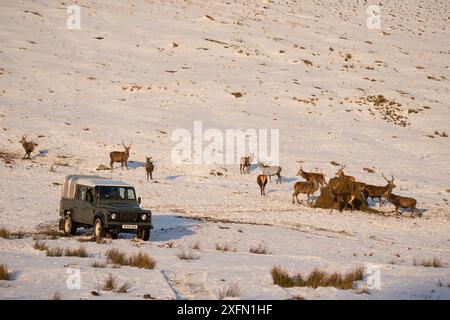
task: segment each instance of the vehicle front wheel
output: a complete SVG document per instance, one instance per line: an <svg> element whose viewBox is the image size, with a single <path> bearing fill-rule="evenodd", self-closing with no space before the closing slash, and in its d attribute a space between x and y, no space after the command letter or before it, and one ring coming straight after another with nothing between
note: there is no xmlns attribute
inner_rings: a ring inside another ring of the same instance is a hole
<svg viewBox="0 0 450 320"><path fill-rule="evenodd" d="M102 224L101 220L102 219L98 218L96 219L95 219L93 227L94 235L94 236L97 242L98 241L102 240L105 234Z"/></svg>
<svg viewBox="0 0 450 320"><path fill-rule="evenodd" d="M148 241L150 237L150 228L141 228L143 229L139 229L137 233L137 238L142 240L144 241Z"/></svg>
<svg viewBox="0 0 450 320"><path fill-rule="evenodd" d="M64 221L64 233L67 235L75 235L77 230L77 225L73 221L70 214L69 214L65 216Z"/></svg>

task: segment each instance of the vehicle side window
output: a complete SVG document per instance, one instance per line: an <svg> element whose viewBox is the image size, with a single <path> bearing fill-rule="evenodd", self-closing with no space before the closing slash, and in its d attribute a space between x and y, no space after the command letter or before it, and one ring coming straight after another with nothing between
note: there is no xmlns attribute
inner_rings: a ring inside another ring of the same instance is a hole
<svg viewBox="0 0 450 320"><path fill-rule="evenodd" d="M77 189L77 194L76 199L80 200L84 200L86 199L86 195L87 187L85 186L78 186Z"/></svg>
<svg viewBox="0 0 450 320"><path fill-rule="evenodd" d="M131 188L127 188L127 199L134 200L135 198L135 194L134 189Z"/></svg>

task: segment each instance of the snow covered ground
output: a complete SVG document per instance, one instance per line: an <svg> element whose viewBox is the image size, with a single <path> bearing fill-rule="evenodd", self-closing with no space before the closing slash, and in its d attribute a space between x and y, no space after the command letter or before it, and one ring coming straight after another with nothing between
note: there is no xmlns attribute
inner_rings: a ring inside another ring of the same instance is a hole
<svg viewBox="0 0 450 320"><path fill-rule="evenodd" d="M381 1L381 30L371 30L366 27L367 5L360 1L127 1L113 2L105 0L77 1L81 9L81 30L67 30L67 2L42 1L0 1L0 155L12 155L12 164L0 158L0 228L28 233L23 239L0 239L0 262L9 265L14 281L0 281L0 299L51 299L57 291L63 299L141 299L145 293L158 299L195 298L218 299L220 290L236 282L244 299L283 299L298 295L308 299L450 299L450 211L449 207L450 119L450 42L448 1ZM142 206L153 210L155 227L149 242L137 242L127 236L102 244L77 241L89 237L83 229L76 237L44 240L49 247L86 247L91 257L45 257L45 253L34 249L33 235L44 226L57 226L60 184L65 174L99 174L132 183L142 198ZM284 184L269 183L266 197L260 197L254 168L250 175L240 175L238 165L178 165L171 162L171 133L180 127L192 131L194 121L202 121L205 129L280 129L280 159ZM306 170L321 169L329 179L338 170L330 161L347 164L346 173L368 183L385 185L381 173L395 176L395 193L415 197L424 217L414 219L392 213L392 205L381 207L385 215L312 209L303 204L292 205L291 197L299 160ZM363 295L358 289L351 290L294 288L284 289L273 284L269 271L274 265L305 274L317 267L330 271L347 271L361 265L379 265L381 273L381 289ZM128 252L145 251L158 261L154 271L128 267L97 269L90 266L94 260L105 260L104 252L113 246ZM109 165L109 152L121 149L121 141L132 142L130 170L95 171L100 164ZM133 284L129 294L103 292L99 297L90 294L108 273ZM391 117L366 99L377 94L400 104ZM24 151L18 141L25 132L39 144L31 160L21 160ZM67 268L74 267L81 269L82 283L80 291L66 289ZM180 260L175 254L197 242L201 244L197 260ZM143 164L146 155L155 158L155 182L146 182ZM438 257L444 265L439 268L416 266L413 262ZM249 248L260 245L266 247L271 254L251 254ZM235 252L217 252L216 244L228 244ZM220 170L224 176L210 176L210 170ZM388 120L405 121L405 127ZM230 93L241 92L239 99Z"/></svg>

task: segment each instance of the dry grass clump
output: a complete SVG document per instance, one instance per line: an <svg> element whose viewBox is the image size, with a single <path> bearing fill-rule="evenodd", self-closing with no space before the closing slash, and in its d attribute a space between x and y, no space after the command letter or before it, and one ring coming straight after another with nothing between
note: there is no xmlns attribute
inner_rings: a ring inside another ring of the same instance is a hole
<svg viewBox="0 0 450 320"><path fill-rule="evenodd" d="M224 252L236 252L236 249L235 249L230 246L226 244L221 244L217 243L216 246L216 250Z"/></svg>
<svg viewBox="0 0 450 320"><path fill-rule="evenodd" d="M148 269L154 269L156 265L156 261L149 255L140 251L140 252L132 254L128 259L128 265L134 267Z"/></svg>
<svg viewBox="0 0 450 320"><path fill-rule="evenodd" d="M96 268L106 268L106 263L102 261L98 260L95 260L95 261L91 263L91 267Z"/></svg>
<svg viewBox="0 0 450 320"><path fill-rule="evenodd" d="M0 280L11 280L11 276L8 270L8 266L5 264L0 264Z"/></svg>
<svg viewBox="0 0 450 320"><path fill-rule="evenodd" d="M309 287L313 288L322 287L335 287L339 289L347 290L352 288L353 282L358 281L363 279L363 267L359 267L352 271L343 274L337 272L329 273L318 268L314 269L308 276L304 277L300 273L292 276L286 271L278 266L272 267L271 273L274 284L284 287Z"/></svg>
<svg viewBox="0 0 450 320"><path fill-rule="evenodd" d="M113 291L117 286L117 281L112 274L109 274L105 281L104 281L102 286L101 287L102 290L105 291Z"/></svg>
<svg viewBox="0 0 450 320"><path fill-rule="evenodd" d="M66 248L64 251L64 255L67 256L85 257L87 257L89 256L87 250L83 247L73 248L75 249Z"/></svg>
<svg viewBox="0 0 450 320"><path fill-rule="evenodd" d="M117 288L115 292L120 293L128 293L129 289L132 287L132 283L127 281L125 282L121 285L118 287Z"/></svg>
<svg viewBox="0 0 450 320"><path fill-rule="evenodd" d="M141 251L128 256L123 252L115 248L107 250L106 254L109 262L113 264L124 266L128 266L147 269L153 269L156 265L156 261L149 255Z"/></svg>
<svg viewBox="0 0 450 320"><path fill-rule="evenodd" d="M49 248L48 247L44 241L38 240L36 241L35 242L33 248L40 251L45 251Z"/></svg>
<svg viewBox="0 0 450 320"><path fill-rule="evenodd" d="M238 284L236 283L234 283L226 287L219 290L219 300L222 300L227 297L239 297L241 293L240 294L240 289Z"/></svg>
<svg viewBox="0 0 450 320"><path fill-rule="evenodd" d="M114 248L112 248L106 251L106 255L108 259L109 262L113 264L123 265L127 265L127 261L126 254L118 249Z"/></svg>
<svg viewBox="0 0 450 320"><path fill-rule="evenodd" d="M70 256L81 257L88 257L89 255L85 248L84 247L80 247L72 249L68 248L63 249L59 246L57 247L44 249L46 250L46 255L50 257ZM36 246L37 241L34 245Z"/></svg>
<svg viewBox="0 0 450 320"><path fill-rule="evenodd" d="M59 246L57 247L50 248L46 250L46 255L50 257L59 257L63 256L64 250L60 247Z"/></svg>
<svg viewBox="0 0 450 320"><path fill-rule="evenodd" d="M431 259L426 259L419 261L416 259L413 260L413 265L416 266L432 267L439 268L444 266L444 264L440 258L436 257L435 257Z"/></svg>
<svg viewBox="0 0 450 320"><path fill-rule="evenodd" d="M0 228L0 237L2 238L9 239L11 234L8 230L4 228Z"/></svg>
<svg viewBox="0 0 450 320"><path fill-rule="evenodd" d="M130 288L132 287L132 283L126 280L123 284L119 285L119 283L115 277L111 274L109 274L107 278L105 280L100 288L101 290L106 291L112 291L118 293L128 293ZM97 293L99 293L100 289L97 289Z"/></svg>
<svg viewBox="0 0 450 320"><path fill-rule="evenodd" d="M270 252L267 248L260 245L256 246L254 246L250 248L249 252L255 254L270 254Z"/></svg>

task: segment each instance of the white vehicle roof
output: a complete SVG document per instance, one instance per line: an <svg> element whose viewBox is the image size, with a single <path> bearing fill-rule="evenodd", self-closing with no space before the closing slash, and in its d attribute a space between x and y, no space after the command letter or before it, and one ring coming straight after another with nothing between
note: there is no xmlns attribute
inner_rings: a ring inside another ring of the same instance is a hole
<svg viewBox="0 0 450 320"><path fill-rule="evenodd" d="M115 186L128 187L132 187L131 185L125 182L117 180L112 180L108 178L97 176L75 175L69 175L64 178L61 193L61 198L67 198L72 199L75 197L76 187L78 185L82 185L90 187L101 186Z"/></svg>

